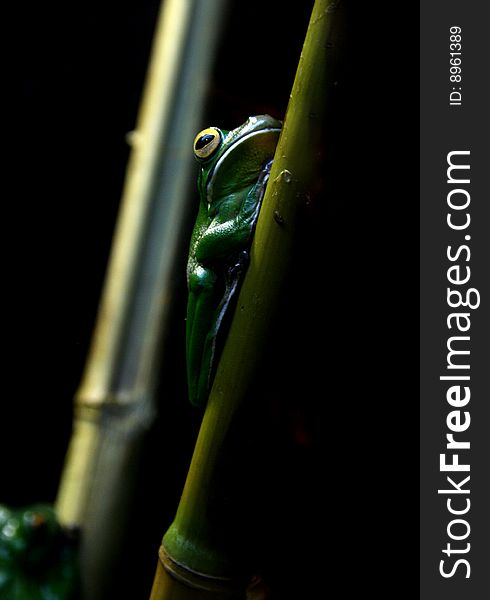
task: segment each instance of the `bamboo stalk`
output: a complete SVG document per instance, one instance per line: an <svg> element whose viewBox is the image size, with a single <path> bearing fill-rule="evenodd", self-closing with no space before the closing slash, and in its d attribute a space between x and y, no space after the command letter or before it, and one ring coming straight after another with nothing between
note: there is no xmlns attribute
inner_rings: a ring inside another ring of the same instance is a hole
<svg viewBox="0 0 490 600"><path fill-rule="evenodd" d="M165 0L162 4L154 38L152 53L135 132L131 134L132 151L128 165L122 200L95 330L83 377L75 398L74 426L56 501L58 519L66 528L82 530L81 565L84 597L94 600L105 595L104 591L124 526L133 473L138 461L138 453L144 434L153 421L156 409L154 399L162 339L173 299L172 278L176 257L187 252L187 242L180 234L189 209L193 161L187 150L201 124L201 112L219 29L221 11L224 0Z"/></svg>
<svg viewBox="0 0 490 600"><path fill-rule="evenodd" d="M216 496L226 487L226 482L218 483L221 457L228 451L228 438L257 367L263 345L294 250L295 231L299 212L312 193L319 150L322 146L325 118L328 114L330 93L333 86L343 23L343 10L339 3L328 0L315 1L274 161L251 249L251 261L240 292L235 313L210 395L181 499L173 522L163 538L157 574L150 600L168 600L172 598L193 598L196 589L205 590L218 585L213 597L229 594L234 598L244 598L247 572L242 572L243 565L237 564L240 540L233 546L228 542L237 526L230 519L219 526L229 534L222 538L211 515ZM183 591L183 585L188 587L188 596ZM170 591L169 576L174 580Z"/></svg>

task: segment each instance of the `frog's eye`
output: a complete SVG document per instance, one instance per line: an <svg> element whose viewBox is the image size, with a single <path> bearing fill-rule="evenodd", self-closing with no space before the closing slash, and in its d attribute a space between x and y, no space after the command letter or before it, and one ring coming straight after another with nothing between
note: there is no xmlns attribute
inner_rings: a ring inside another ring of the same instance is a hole
<svg viewBox="0 0 490 600"><path fill-rule="evenodd" d="M221 141L221 135L218 129L211 127L200 131L195 138L194 143L194 152L196 157L200 159L207 159L214 153L219 146Z"/></svg>

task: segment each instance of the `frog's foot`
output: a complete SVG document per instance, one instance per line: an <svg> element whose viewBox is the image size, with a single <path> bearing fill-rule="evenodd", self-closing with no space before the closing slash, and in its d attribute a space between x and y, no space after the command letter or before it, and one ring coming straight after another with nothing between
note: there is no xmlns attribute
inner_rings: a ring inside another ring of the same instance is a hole
<svg viewBox="0 0 490 600"><path fill-rule="evenodd" d="M249 198L253 198L253 210L248 219L249 227L251 227L250 232L250 237L252 237L258 218L262 202L272 166L274 160L269 160L264 166L255 184L249 194Z"/></svg>
<svg viewBox="0 0 490 600"><path fill-rule="evenodd" d="M227 267L225 277L226 287L225 296L228 292L231 298L235 292L238 284L247 268L249 263L249 251L244 249L238 252L233 258L232 264Z"/></svg>
<svg viewBox="0 0 490 600"><path fill-rule="evenodd" d="M206 345L209 358L209 369L207 369L207 388L210 388L224 341L224 335L228 330L229 322L231 315L230 306L236 295L249 262L249 254L247 250L242 250L234 255L233 260L225 269L224 280L225 278L225 289L221 300L216 310L213 327L207 336Z"/></svg>

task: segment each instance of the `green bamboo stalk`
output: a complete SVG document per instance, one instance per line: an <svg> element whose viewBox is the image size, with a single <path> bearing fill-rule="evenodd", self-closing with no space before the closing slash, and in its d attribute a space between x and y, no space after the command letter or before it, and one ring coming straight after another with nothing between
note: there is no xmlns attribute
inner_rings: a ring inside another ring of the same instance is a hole
<svg viewBox="0 0 490 600"><path fill-rule="evenodd" d="M312 13L292 90L282 131L252 244L250 264L240 292L235 313L210 395L182 496L173 522L163 538L151 600L167 600L175 598L198 598L207 593L213 598L243 598L246 585L236 561L236 550L221 539L209 517L211 498L216 491L220 457L227 451L227 439L257 368L264 340L269 329L292 256L299 211L312 195L319 152L322 146L325 120L329 115L330 93L335 83L336 66L343 29L344 14L340 3L329 0L316 0ZM233 522L226 522L222 528L233 530Z"/></svg>
<svg viewBox="0 0 490 600"><path fill-rule="evenodd" d="M173 299L172 277L176 258L187 251L187 241L180 235L190 206L193 159L187 151L201 122L201 114L216 42L224 0L166 0L162 3L136 128L130 137L132 147L115 235L95 330L83 377L75 398L74 426L56 501L56 511L61 524L67 528L81 530L81 567L84 598L95 600L107 596L107 587L124 528L140 446L156 412L154 396L161 357L160 350Z"/></svg>

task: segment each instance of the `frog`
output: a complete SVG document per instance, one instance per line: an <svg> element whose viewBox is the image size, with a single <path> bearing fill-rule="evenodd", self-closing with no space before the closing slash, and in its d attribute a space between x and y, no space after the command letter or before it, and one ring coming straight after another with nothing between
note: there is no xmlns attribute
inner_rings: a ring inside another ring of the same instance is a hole
<svg viewBox="0 0 490 600"><path fill-rule="evenodd" d="M198 182L199 210L191 236L187 266L187 278L188 296L186 322L186 353L188 392L190 403L197 408L206 405L221 350L223 338L229 324L229 315L248 264L251 243L281 130L282 121L265 114L250 117L240 126L231 130L209 127L199 132L194 139L194 155L199 164Z"/></svg>
<svg viewBox="0 0 490 600"><path fill-rule="evenodd" d="M58 522L54 508L48 504L37 504L19 508L12 508L2 504L0 508L0 598L8 600L76 600L79 596L79 584L78 553L76 535L65 531Z"/></svg>

